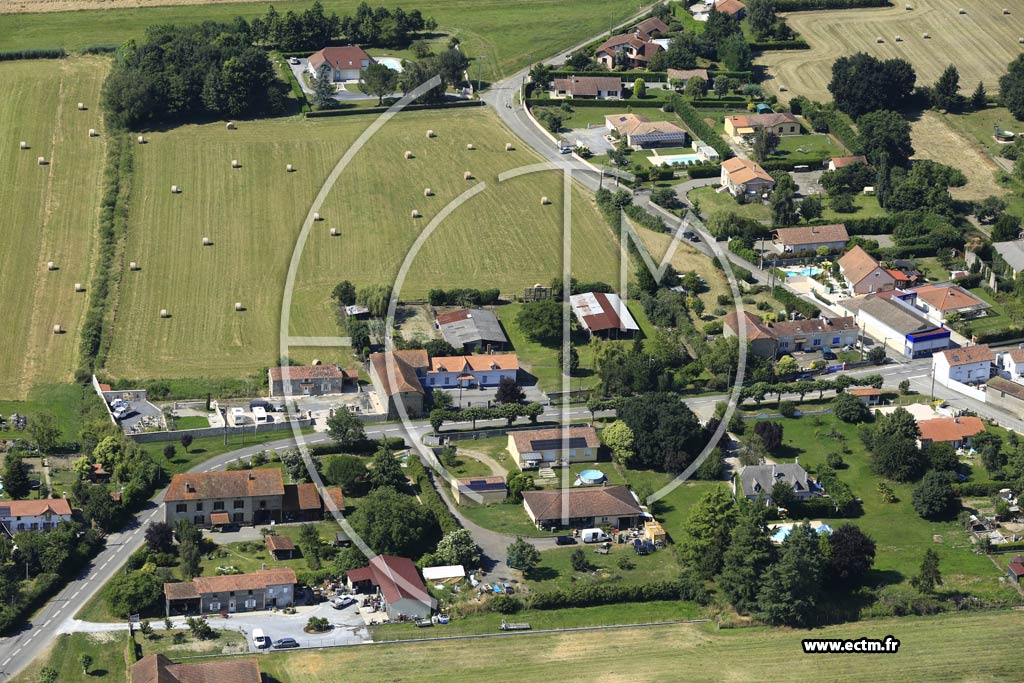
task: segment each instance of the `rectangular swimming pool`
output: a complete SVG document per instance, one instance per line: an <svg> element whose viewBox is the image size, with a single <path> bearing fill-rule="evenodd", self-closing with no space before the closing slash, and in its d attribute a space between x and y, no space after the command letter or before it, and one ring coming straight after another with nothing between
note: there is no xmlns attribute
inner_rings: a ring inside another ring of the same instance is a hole
<svg viewBox="0 0 1024 683"><path fill-rule="evenodd" d="M668 165L672 166L679 165L692 165L702 163L696 154L683 154L681 155L653 156L648 157L648 161L654 165Z"/></svg>

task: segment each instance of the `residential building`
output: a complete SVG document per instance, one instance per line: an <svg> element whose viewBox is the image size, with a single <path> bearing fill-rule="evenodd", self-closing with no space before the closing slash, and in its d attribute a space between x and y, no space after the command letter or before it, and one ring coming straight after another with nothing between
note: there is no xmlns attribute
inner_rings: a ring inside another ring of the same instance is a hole
<svg viewBox="0 0 1024 683"><path fill-rule="evenodd" d="M47 531L55 528L62 522L70 521L72 517L72 510L68 500L63 498L57 499L13 500L0 500L0 527L6 528L9 534L25 531Z"/></svg>
<svg viewBox="0 0 1024 683"><path fill-rule="evenodd" d="M992 245L994 254L992 266L996 273L1014 280L1024 270L1024 239L1017 238L1017 240L997 242Z"/></svg>
<svg viewBox="0 0 1024 683"><path fill-rule="evenodd" d="M961 287L951 283L940 283L932 285L926 285L909 290L906 300L925 313L926 317L938 324L943 323L950 316L955 314L962 318L973 318L984 314L991 305Z"/></svg>
<svg viewBox="0 0 1024 683"><path fill-rule="evenodd" d="M611 76L604 77L598 76L577 76L573 75L568 78L557 78L553 80L553 89L551 94L552 98L572 98L605 100L610 99L620 99L622 94L622 83L620 78Z"/></svg>
<svg viewBox="0 0 1024 683"><path fill-rule="evenodd" d="M669 68L667 71L667 78L671 81L679 81L682 87L694 77L699 78L707 84L709 83L710 77L707 69L677 69Z"/></svg>
<svg viewBox="0 0 1024 683"><path fill-rule="evenodd" d="M497 387L503 379L517 380L519 366L517 354L512 353L508 354L487 354L432 358L429 366L424 372L420 380L424 386L431 389L440 388L470 388Z"/></svg>
<svg viewBox="0 0 1024 683"><path fill-rule="evenodd" d="M888 270L884 268L860 246L856 245L842 256L838 261L840 272L848 287L856 294L866 294L894 289L897 280Z"/></svg>
<svg viewBox="0 0 1024 683"><path fill-rule="evenodd" d="M328 509L326 502L321 496L316 484L308 482L295 484L284 484L283 508L283 522L312 522L322 520ZM324 494L333 498L337 508L344 509L344 503L340 488L334 487L324 488Z"/></svg>
<svg viewBox="0 0 1024 683"><path fill-rule="evenodd" d="M925 357L949 347L951 334L949 330L932 322L914 307L899 299L895 290L846 299L838 306L854 317L864 334L882 342L883 347L888 347L909 358Z"/></svg>
<svg viewBox="0 0 1024 683"><path fill-rule="evenodd" d="M246 574L197 577L190 582L164 584L166 615L177 614L199 614L223 612L245 612L291 606L294 602L294 586L297 581L294 570L287 567L260 570Z"/></svg>
<svg viewBox="0 0 1024 683"><path fill-rule="evenodd" d="M271 397L281 397L305 395L310 396L341 393L355 385L358 376L334 364L323 364L319 365L273 367L268 369L268 384Z"/></svg>
<svg viewBox="0 0 1024 683"><path fill-rule="evenodd" d="M1006 351L1000 352L997 356L996 362L998 375L1015 382L1020 382L1024 373L1024 346Z"/></svg>
<svg viewBox="0 0 1024 683"><path fill-rule="evenodd" d="M856 397L864 404L868 406L874 406L879 405L882 393L881 390L871 387L854 387L846 389L846 393Z"/></svg>
<svg viewBox="0 0 1024 683"><path fill-rule="evenodd" d="M567 489L523 491L523 505L529 517L540 529L562 528L587 528L607 526L616 529L637 527L643 522L645 516L636 497L628 487L619 485L599 487L588 487Z"/></svg>
<svg viewBox="0 0 1024 683"><path fill-rule="evenodd" d="M830 224L819 226L806 226L783 228L776 229L773 233L773 244L778 254L790 254L794 255L813 254L821 247L825 247L831 252L844 249L849 239L845 224Z"/></svg>
<svg viewBox="0 0 1024 683"><path fill-rule="evenodd" d="M634 114L605 115L605 122L607 130L616 132L621 139L625 140L627 145L635 150L659 147L682 147L689 144L689 137L686 131L676 124L668 121L651 121L648 117Z"/></svg>
<svg viewBox="0 0 1024 683"><path fill-rule="evenodd" d="M491 310L479 309L461 309L436 315L436 324L444 339L454 348L468 353L479 352L487 353L504 350L508 344L507 338L496 315Z"/></svg>
<svg viewBox="0 0 1024 683"><path fill-rule="evenodd" d="M992 363L995 359L992 350L985 344L946 350L933 355L932 369L936 379L942 382L949 380L965 384L974 384L985 383L992 375Z"/></svg>
<svg viewBox="0 0 1024 683"><path fill-rule="evenodd" d="M854 155L856 156L837 157L830 159L827 168L830 171L834 171L844 167L859 163L864 164L868 164L866 156L862 155Z"/></svg>
<svg viewBox="0 0 1024 683"><path fill-rule="evenodd" d="M263 679L256 658L241 659L226 659L222 658L211 661L175 664L162 654L149 654L135 662L131 667L130 683L261 683Z"/></svg>
<svg viewBox="0 0 1024 683"><path fill-rule="evenodd" d="M751 345L751 351L756 355L767 358L799 352L816 351L852 345L856 342L859 329L853 317L832 318L824 316L805 320L784 320L776 322L765 322L760 316L744 311L746 336ZM725 338L740 336L739 319L735 311L730 311L724 318L723 331Z"/></svg>
<svg viewBox="0 0 1024 683"><path fill-rule="evenodd" d="M389 619L396 620L402 617L418 619L428 619L438 603L429 594L413 562L406 558L382 554L372 558L366 567L346 571L346 582L350 589L364 593L369 593L380 599Z"/></svg>
<svg viewBox="0 0 1024 683"><path fill-rule="evenodd" d="M742 19L745 14L745 4L739 0L715 0L714 4L716 11L727 14L738 20Z"/></svg>
<svg viewBox="0 0 1024 683"><path fill-rule="evenodd" d="M917 422L920 433L918 440L919 447L923 448L932 443L949 443L956 449L969 448L973 436L985 431L985 426L980 418L972 416L939 418Z"/></svg>
<svg viewBox="0 0 1024 683"><path fill-rule="evenodd" d="M326 68L328 79L334 82L357 81L361 79L361 72L376 61L360 47L355 45L326 47L308 57L307 70L314 78L319 78L321 68Z"/></svg>
<svg viewBox="0 0 1024 683"><path fill-rule="evenodd" d="M725 115L724 122L725 133L737 142L751 141L760 129L767 129L776 136L797 135L802 133L801 125L793 114L773 112L763 114Z"/></svg>
<svg viewBox="0 0 1024 683"><path fill-rule="evenodd" d="M600 443L596 430L592 427L569 427L564 429L555 427L546 429L515 431L508 434L508 451L516 465L522 470L535 469L540 466L550 466L565 463L596 461Z"/></svg>
<svg viewBox="0 0 1024 683"><path fill-rule="evenodd" d="M626 305L618 295L613 293L590 292L570 296L570 305L576 318L589 335L609 339L632 339L640 329Z"/></svg>
<svg viewBox="0 0 1024 683"><path fill-rule="evenodd" d="M661 19L657 17L649 17L634 25L630 30L636 35L647 39L666 34L670 31L668 25Z"/></svg>
<svg viewBox="0 0 1024 683"><path fill-rule="evenodd" d="M653 55L662 49L662 46L653 40L651 35L633 32L611 36L595 50L595 60L606 69L612 69L617 66L623 66L628 69L645 68Z"/></svg>
<svg viewBox="0 0 1024 683"><path fill-rule="evenodd" d="M1015 415L1024 414L1024 384L1012 381L998 375L988 379L985 395L986 403L995 406Z"/></svg>
<svg viewBox="0 0 1024 683"><path fill-rule="evenodd" d="M912 269L886 268L886 273L893 278L895 288L902 290L906 290L918 285L921 280L921 273Z"/></svg>
<svg viewBox="0 0 1024 683"><path fill-rule="evenodd" d="M182 473L174 475L164 497L164 521L171 524L180 519L187 519L198 526L206 526L223 523L256 525L282 521L283 505L285 490L281 470L277 468L195 473ZM213 520L211 515L218 513L226 516Z"/></svg>
<svg viewBox="0 0 1024 683"><path fill-rule="evenodd" d="M772 490L777 483L783 483L789 486L797 500L804 500L813 496L817 487L799 463L749 466L742 467L738 475L734 476L732 484L734 495L741 495L751 501L762 499L765 505L773 505Z"/></svg>
<svg viewBox="0 0 1024 683"><path fill-rule="evenodd" d="M451 488L455 503L461 505L487 505L506 501L508 491L504 476L487 476L485 477L473 477L452 479Z"/></svg>
<svg viewBox="0 0 1024 683"><path fill-rule="evenodd" d="M370 354L368 365L369 375L378 397L386 409L388 419L398 419L401 415L399 407L403 408L406 415L413 418L422 416L424 412L424 389L420 381L419 373L429 367L429 356L425 350L418 349Z"/></svg>
<svg viewBox="0 0 1024 683"><path fill-rule="evenodd" d="M268 551L273 558L278 561L292 558L296 549L294 542L289 536L280 536L272 534L265 535L265 541Z"/></svg>
<svg viewBox="0 0 1024 683"><path fill-rule="evenodd" d="M730 193L735 197L753 195L762 195L771 191L774 187L776 181L760 165L752 161L738 157L733 157L721 163L721 174L720 185L727 188Z"/></svg>

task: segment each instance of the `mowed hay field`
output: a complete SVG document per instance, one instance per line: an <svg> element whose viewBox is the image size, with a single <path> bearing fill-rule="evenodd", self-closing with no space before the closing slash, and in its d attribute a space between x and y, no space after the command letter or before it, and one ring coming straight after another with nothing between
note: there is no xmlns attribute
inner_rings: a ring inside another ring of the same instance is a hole
<svg viewBox="0 0 1024 683"><path fill-rule="evenodd" d="M992 612L921 618L883 619L806 631L759 628L715 631L713 624L691 624L597 632L521 635L483 640L346 648L261 656L260 669L283 683L410 681L478 682L482 680L535 682L562 679L571 671L571 680L607 683L634 683L665 681L752 683L790 683L794 681L828 681L832 683L903 683L907 681L960 681L976 683L1019 680L1024 657L1017 643L1024 618L1021 612ZM802 654L802 638L883 639L890 634L902 642L897 654Z"/></svg>
<svg viewBox="0 0 1024 683"><path fill-rule="evenodd" d="M285 119L239 123L238 130L227 131L223 124L192 126L147 135L148 144L135 146L135 173L123 272L106 372L113 377L229 377L258 371L278 359L280 315L287 270L303 221L331 169L372 119L360 116L302 120ZM416 258L402 293L403 298L423 298L431 287L497 287L508 294L561 274L562 178L552 171L498 183L499 172L539 161L539 157L516 140L487 108L401 113L385 125L355 156L332 189L302 253L291 313L291 332L299 336L338 334L329 298L333 285L346 278L357 284L393 284L401 261L426 224L449 202L474 184L485 183L487 188L444 220ZM616 241L591 200L581 191L574 191L574 274L580 278L613 280L618 271ZM128 272L128 262L137 261L141 270ZM473 182L462 179L466 169L475 175ZM172 183L181 186L181 194L170 194ZM234 302L241 302L247 310L235 313ZM403 159L404 150L414 151L415 159ZM514 143L516 151L504 152L506 142ZM210 237L214 246L202 246L202 237ZM418 209L424 217L411 219L411 210ZM438 137L427 140L427 129L434 129ZM167 309L171 318L159 318L160 309ZM285 165L293 164L297 172L286 174ZM545 194L553 204L540 206ZM428 186L436 196L422 196ZM230 168L236 158L243 167Z"/></svg>
<svg viewBox="0 0 1024 683"><path fill-rule="evenodd" d="M0 103L0 211L0 326L4 331L5 352L0 354L0 398L24 398L33 384L67 381L73 374L79 342L79 330L88 302L88 292L75 293L74 283L89 285L94 260L105 145L103 137L87 137L90 127L102 131L102 120L98 105L100 89L109 61L98 58L0 62L0 82L5 87ZM60 324L66 333L53 334L53 325ZM40 167L36 159L41 156L51 163ZM26 141L32 149L19 150L19 142ZM90 107L85 112L77 109L79 101ZM60 269L47 271L50 260Z"/></svg>
<svg viewBox="0 0 1024 683"><path fill-rule="evenodd" d="M779 94L779 85L789 89L780 95L784 99L800 94L821 102L831 99L826 87L831 79L831 66L836 58L862 51L884 59L899 57L907 60L915 67L918 85L931 85L948 65L953 64L959 69L961 87L968 95L980 79L991 93L998 90L997 81L1008 63L1020 52L1019 37L1024 36L1024 6L1011 2L966 3L962 0L908 0L895 2L892 7L791 13L786 16L786 22L809 42L811 50L763 52L755 61L774 76L764 83L770 91ZM1002 15L1003 7L1011 9L1012 15ZM958 9L963 7L969 13L959 16ZM912 11L904 10L905 3L914 7ZM876 37L882 37L885 43L876 43ZM902 36L902 42L895 42L896 35ZM923 39L924 32L932 37Z"/></svg>
<svg viewBox="0 0 1024 683"><path fill-rule="evenodd" d="M989 196L1005 194L1006 190L996 183L996 174L1000 169L992 159L981 151L978 147L951 127L947 121L938 113L927 111L912 122L911 133L916 158L927 159L954 166L962 171L968 182L962 187L950 188L950 193L955 199L970 200L979 200Z"/></svg>

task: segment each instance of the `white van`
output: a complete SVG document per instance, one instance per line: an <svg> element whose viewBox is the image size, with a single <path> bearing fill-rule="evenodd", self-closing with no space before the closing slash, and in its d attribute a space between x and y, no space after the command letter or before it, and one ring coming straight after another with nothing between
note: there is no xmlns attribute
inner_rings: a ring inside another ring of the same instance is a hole
<svg viewBox="0 0 1024 683"><path fill-rule="evenodd" d="M257 649L262 649L270 647L271 643L270 639L266 637L262 629L254 628L252 634L252 638L254 645Z"/></svg>
<svg viewBox="0 0 1024 683"><path fill-rule="evenodd" d="M610 541L611 537L606 534L601 528L590 528L581 530L581 536L584 543L598 543Z"/></svg>

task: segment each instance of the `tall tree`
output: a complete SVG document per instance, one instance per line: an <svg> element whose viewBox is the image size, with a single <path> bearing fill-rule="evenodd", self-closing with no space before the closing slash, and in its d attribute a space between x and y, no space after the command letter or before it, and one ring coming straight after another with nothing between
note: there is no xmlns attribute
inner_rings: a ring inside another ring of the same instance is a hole
<svg viewBox="0 0 1024 683"><path fill-rule="evenodd" d="M531 544L525 541L521 537L517 537L515 541L507 547L508 565L513 568L518 569L528 575L541 561L541 556L539 550Z"/></svg>
<svg viewBox="0 0 1024 683"><path fill-rule="evenodd" d="M316 526L313 524L306 523L301 525L299 531L299 546L305 559L310 569L314 571L320 569L322 557L322 543L321 538Z"/></svg>
<svg viewBox="0 0 1024 683"><path fill-rule="evenodd" d="M367 94L378 96L378 105L382 104L384 97L395 92L397 88L398 74L383 64L374 62L361 72L362 88Z"/></svg>
<svg viewBox="0 0 1024 683"><path fill-rule="evenodd" d="M948 110L956 107L960 103L959 88L959 74L955 65L950 64L943 72L932 87L930 93L931 104L935 107Z"/></svg>
<svg viewBox="0 0 1024 683"><path fill-rule="evenodd" d="M832 576L841 581L856 585L865 578L873 563L876 551L876 543L858 527L850 524L843 524L835 530L833 534L828 537L830 546L829 563L829 569Z"/></svg>
<svg viewBox="0 0 1024 683"><path fill-rule="evenodd" d="M60 431L56 419L52 413L46 412L36 414L29 419L28 424L28 431L34 443L43 453L50 454L55 450L58 445L60 437Z"/></svg>
<svg viewBox="0 0 1024 683"><path fill-rule="evenodd" d="M883 153L888 154L888 163L895 166L905 166L914 152L910 132L910 124L899 114L893 111L875 111L862 116L858 121L859 134L858 139L865 154L870 162L877 165Z"/></svg>
<svg viewBox="0 0 1024 683"><path fill-rule="evenodd" d="M912 493L912 503L914 508L922 518L932 521L936 521L951 518L960 507L959 501L952 489L950 479L952 475L946 472L937 472L933 471L925 474Z"/></svg>
<svg viewBox="0 0 1024 683"><path fill-rule="evenodd" d="M406 481L406 476L402 470L399 463L390 449L385 446L380 446L374 455L367 478L373 488L390 487L397 490L404 486Z"/></svg>
<svg viewBox="0 0 1024 683"><path fill-rule="evenodd" d="M718 46L718 55L724 66L731 71L749 71L752 67L752 53L749 44L741 33L733 33L724 39Z"/></svg>
<svg viewBox="0 0 1024 683"><path fill-rule="evenodd" d="M911 578L911 584L921 592L926 594L930 594L934 593L936 587L943 584L939 563L939 557L935 550L929 548L925 552L918 575Z"/></svg>
<svg viewBox="0 0 1024 683"><path fill-rule="evenodd" d="M4 457L3 480L4 489L8 496L16 500L26 497L30 493L29 467L17 452L8 452Z"/></svg>
<svg viewBox="0 0 1024 683"><path fill-rule="evenodd" d="M769 538L765 520L765 509L744 499L739 502L740 512L735 528L731 532L729 546L723 556L723 567L715 583L728 601L741 613L750 613L756 609L761 582L767 570L776 560L776 548Z"/></svg>
<svg viewBox="0 0 1024 683"><path fill-rule="evenodd" d="M626 423L635 435L640 433L644 438L636 439L634 447L635 453L633 466L638 468L661 469L668 458L678 458L680 454L686 454L688 463L701 451L703 432L700 423L690 408L682 403L677 395L668 393L645 393L625 399L619 412L619 419Z"/></svg>
<svg viewBox="0 0 1024 683"><path fill-rule="evenodd" d="M760 41L772 36L776 19L774 4L773 0L749 0L746 4L746 19L753 35Z"/></svg>
<svg viewBox="0 0 1024 683"><path fill-rule="evenodd" d="M711 579L722 570L724 555L729 546L730 537L737 518L736 499L724 488L716 487L706 493L694 506L684 528L684 534L680 543L682 556L704 579Z"/></svg>
<svg viewBox="0 0 1024 683"><path fill-rule="evenodd" d="M985 109L987 105L987 95L983 81L979 81L977 87L973 92L970 99L970 105L972 109L976 111Z"/></svg>
<svg viewBox="0 0 1024 683"><path fill-rule="evenodd" d="M818 534L807 525L803 524L794 527L782 546L779 561L770 567L764 576L758 599L759 617L768 623L795 626L807 626L812 624L820 597L826 562L819 545Z"/></svg>
<svg viewBox="0 0 1024 683"><path fill-rule="evenodd" d="M795 185L791 175L786 172L780 172L775 175L776 183L770 199L773 226L778 227L790 226L798 222L795 198Z"/></svg>
<svg viewBox="0 0 1024 683"><path fill-rule="evenodd" d="M399 493L390 487L375 488L363 499L352 517L352 525L371 549L379 553L410 557L418 557L438 541L439 531L435 517L424 507L418 504L413 497Z"/></svg>
<svg viewBox="0 0 1024 683"><path fill-rule="evenodd" d="M767 127L761 127L756 131L752 147L753 155L757 161L764 161L774 153L779 141L778 137Z"/></svg>
<svg viewBox="0 0 1024 683"><path fill-rule="evenodd" d="M468 530L459 528L445 534L439 542L434 553L434 560L444 565L460 565L470 568L479 566L481 558L481 550Z"/></svg>
<svg viewBox="0 0 1024 683"><path fill-rule="evenodd" d="M906 60L894 59L883 61L862 52L853 55L840 57L833 64L831 81L828 87L838 108L842 111L856 118L876 110L901 108L912 94L916 78L913 68Z"/></svg>
<svg viewBox="0 0 1024 683"><path fill-rule="evenodd" d="M1024 119L1024 54L1020 54L1010 63L1006 74L999 79L1001 103L1008 108L1013 116L1018 119Z"/></svg>
<svg viewBox="0 0 1024 683"><path fill-rule="evenodd" d="M345 406L336 407L334 414L327 421L327 433L343 449L349 449L366 441L365 429L361 420Z"/></svg>

